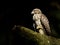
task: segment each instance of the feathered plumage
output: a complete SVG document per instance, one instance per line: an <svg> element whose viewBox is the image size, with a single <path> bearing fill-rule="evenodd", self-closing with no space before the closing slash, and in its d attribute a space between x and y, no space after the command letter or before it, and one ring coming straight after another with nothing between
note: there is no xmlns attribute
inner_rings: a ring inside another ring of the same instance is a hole
<svg viewBox="0 0 60 45"><path fill-rule="evenodd" d="M50 33L51 33L49 22L47 18L43 13L41 16L41 22L44 26L47 32Z"/></svg>
<svg viewBox="0 0 60 45"><path fill-rule="evenodd" d="M43 14L42 13L40 9L36 8L37 9L32 9L34 10L30 13L33 14L33 19L35 22L36 29L40 29L39 28L43 30L44 29L44 30L47 29L45 30L49 33L51 33L50 27L49 24L48 18ZM43 24L43 25L42 26L42 24ZM44 24L44 27L43 26ZM34 28L35 28L35 27L34 26ZM45 27L45 29L44 28Z"/></svg>

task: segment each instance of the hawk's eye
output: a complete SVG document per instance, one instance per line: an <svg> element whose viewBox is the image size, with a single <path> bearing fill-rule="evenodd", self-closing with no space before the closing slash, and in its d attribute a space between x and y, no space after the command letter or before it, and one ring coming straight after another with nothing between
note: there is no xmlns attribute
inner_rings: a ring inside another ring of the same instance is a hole
<svg viewBox="0 0 60 45"><path fill-rule="evenodd" d="M36 12L35 14L37 14Z"/></svg>
<svg viewBox="0 0 60 45"><path fill-rule="evenodd" d="M37 13L40 14L40 12Z"/></svg>

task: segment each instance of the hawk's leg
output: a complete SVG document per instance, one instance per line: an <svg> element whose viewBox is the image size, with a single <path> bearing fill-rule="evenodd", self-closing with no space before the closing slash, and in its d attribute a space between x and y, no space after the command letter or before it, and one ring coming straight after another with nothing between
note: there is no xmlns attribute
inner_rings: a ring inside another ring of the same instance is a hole
<svg viewBox="0 0 60 45"><path fill-rule="evenodd" d="M44 34L44 30L42 26L37 26L37 30L36 31L41 34Z"/></svg>

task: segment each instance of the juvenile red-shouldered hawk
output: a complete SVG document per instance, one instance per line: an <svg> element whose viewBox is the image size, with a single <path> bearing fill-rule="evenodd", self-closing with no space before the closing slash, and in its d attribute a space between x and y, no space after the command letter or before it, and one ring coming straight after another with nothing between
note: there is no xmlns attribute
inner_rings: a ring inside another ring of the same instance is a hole
<svg viewBox="0 0 60 45"><path fill-rule="evenodd" d="M41 10L37 8L34 8L36 9L32 9L34 10L30 13L33 14L33 19L35 23L33 25L35 29L35 25L37 30L38 28L38 32L40 32L42 34L44 34L43 30L47 31L48 33L52 33L51 32L48 19L47 18L44 14L42 14ZM44 25L44 26L43 27L43 25ZM45 28L45 29L44 30L44 28Z"/></svg>

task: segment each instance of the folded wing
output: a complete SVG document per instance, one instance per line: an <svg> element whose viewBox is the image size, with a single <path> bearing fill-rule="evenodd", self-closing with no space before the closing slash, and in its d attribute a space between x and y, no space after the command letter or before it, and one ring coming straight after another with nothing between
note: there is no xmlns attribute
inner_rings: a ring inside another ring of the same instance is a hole
<svg viewBox="0 0 60 45"><path fill-rule="evenodd" d="M43 13L41 16L41 21L45 28L48 33L52 33L51 32L48 19L47 18Z"/></svg>

